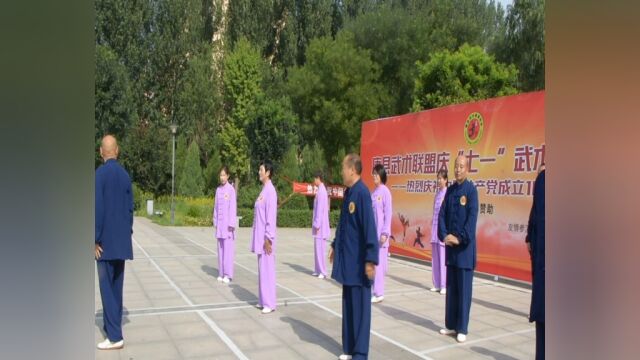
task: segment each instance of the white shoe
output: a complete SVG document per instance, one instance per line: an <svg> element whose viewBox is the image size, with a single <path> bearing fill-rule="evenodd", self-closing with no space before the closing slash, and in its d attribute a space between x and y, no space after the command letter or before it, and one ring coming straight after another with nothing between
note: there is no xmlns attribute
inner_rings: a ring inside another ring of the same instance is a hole
<svg viewBox="0 0 640 360"><path fill-rule="evenodd" d="M458 335L457 333L457 340L460 344L461 343L466 341L466 335L464 334L459 333Z"/></svg>
<svg viewBox="0 0 640 360"><path fill-rule="evenodd" d="M319 274L315 272L311 274L313 275L311 276L317 277Z"/></svg>
<svg viewBox="0 0 640 360"><path fill-rule="evenodd" d="M230 281L230 280L226 275L222 280L222 282L226 283L227 285Z"/></svg>
<svg viewBox="0 0 640 360"><path fill-rule="evenodd" d="M432 292L437 292L441 290L439 289L434 287L429 290Z"/></svg>
<svg viewBox="0 0 640 360"><path fill-rule="evenodd" d="M374 303L379 303L383 301L384 300L384 296L378 296L380 297L374 296L373 295L371 302Z"/></svg>
<svg viewBox="0 0 640 360"><path fill-rule="evenodd" d="M218 282L222 282L223 280L224 279L220 276L218 276L217 279Z"/></svg>
<svg viewBox="0 0 640 360"><path fill-rule="evenodd" d="M340 355L338 359L341 360L351 360L352 358L352 356L350 355L349 355L344 354Z"/></svg>
<svg viewBox="0 0 640 360"><path fill-rule="evenodd" d="M325 275L321 274L317 276L319 277L317 278L321 279L325 279L327 277Z"/></svg>
<svg viewBox="0 0 640 360"><path fill-rule="evenodd" d="M272 312L276 310L274 310L268 307L264 307L262 310L262 314L267 314Z"/></svg>
<svg viewBox="0 0 640 360"><path fill-rule="evenodd" d="M440 334L445 335L452 335L456 333L456 331L454 330L452 330L444 328L439 330Z"/></svg>
<svg viewBox="0 0 640 360"><path fill-rule="evenodd" d="M97 348L101 350L109 350L122 349L124 345L124 340L121 340L117 342L112 342L108 339L105 339L104 341L97 344Z"/></svg>
<svg viewBox="0 0 640 360"><path fill-rule="evenodd" d="M440 294L443 295L447 294L446 293L446 289L444 288L440 290Z"/></svg>
<svg viewBox="0 0 640 360"><path fill-rule="evenodd" d="M255 307L259 309L263 309L263 306L260 304L256 304Z"/></svg>

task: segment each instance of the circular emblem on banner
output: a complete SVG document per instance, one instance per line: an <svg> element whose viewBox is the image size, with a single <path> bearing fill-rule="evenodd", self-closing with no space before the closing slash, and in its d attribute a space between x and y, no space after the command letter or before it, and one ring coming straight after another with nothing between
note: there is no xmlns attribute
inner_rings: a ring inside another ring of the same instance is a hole
<svg viewBox="0 0 640 360"><path fill-rule="evenodd" d="M483 134L484 126L484 121L482 115L478 112L472 112L467 118L464 128L464 134L466 142L470 145L476 144L481 138Z"/></svg>
<svg viewBox="0 0 640 360"><path fill-rule="evenodd" d="M352 215L355 211L356 207L354 202L350 202L349 205L349 211Z"/></svg>
<svg viewBox="0 0 640 360"><path fill-rule="evenodd" d="M460 204L463 206L465 206L467 202L467 200L466 196L463 195L460 199Z"/></svg>

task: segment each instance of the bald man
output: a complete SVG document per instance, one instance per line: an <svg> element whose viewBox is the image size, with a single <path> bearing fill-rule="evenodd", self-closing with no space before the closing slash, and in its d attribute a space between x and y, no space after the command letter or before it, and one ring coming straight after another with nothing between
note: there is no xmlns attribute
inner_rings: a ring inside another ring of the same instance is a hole
<svg viewBox="0 0 640 360"><path fill-rule="evenodd" d="M343 354L339 356L340 360L358 359L363 360L368 358L371 318L371 285L374 278L379 259L379 239L376 228L370 192L361 179L362 165L360 157L356 154L348 154L342 162L342 172L343 182L347 189L344 194L342 209L334 240L331 244L329 259L333 265L331 277L342 285L342 330Z"/></svg>
<svg viewBox="0 0 640 360"><path fill-rule="evenodd" d="M473 273L476 266L476 226L479 206L477 189L473 183L467 179L468 167L467 158L462 155L456 158L454 172L456 181L447 190L440 209L438 225L438 237L445 245L445 254L447 271L445 328L439 331L444 335L451 335L456 334L457 342L464 342L468 333L468 325L472 294Z"/></svg>
<svg viewBox="0 0 640 360"><path fill-rule="evenodd" d="M103 328L107 338L96 346L102 350L121 349L124 345L121 326L122 314L124 270L125 260L133 260L132 245L133 205L132 185L129 175L117 160L119 150L115 137L108 135L102 139L100 153L104 163L96 170L95 177L95 256L97 267L103 311Z"/></svg>

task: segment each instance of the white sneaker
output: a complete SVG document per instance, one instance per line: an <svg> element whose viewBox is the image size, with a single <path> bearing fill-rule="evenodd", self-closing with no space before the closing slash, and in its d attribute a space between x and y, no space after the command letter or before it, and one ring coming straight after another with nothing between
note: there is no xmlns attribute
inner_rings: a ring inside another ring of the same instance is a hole
<svg viewBox="0 0 640 360"><path fill-rule="evenodd" d="M440 334L445 335L452 335L456 333L456 331L454 330L452 330L444 328L439 330Z"/></svg>
<svg viewBox="0 0 640 360"><path fill-rule="evenodd" d="M262 314L267 314L272 312L276 310L274 310L268 307L264 307L262 310Z"/></svg>
<svg viewBox="0 0 640 360"><path fill-rule="evenodd" d="M373 295L371 302L374 303L378 303L383 301L384 300L384 296L378 296L380 297L374 296Z"/></svg>
<svg viewBox="0 0 640 360"><path fill-rule="evenodd" d="M218 282L222 282L223 280L224 279L220 276L218 276L217 279Z"/></svg>
<svg viewBox="0 0 640 360"><path fill-rule="evenodd" d="M458 335L457 333L457 340L460 344L461 343L466 341L466 335L464 334L459 333Z"/></svg>
<svg viewBox="0 0 640 360"><path fill-rule="evenodd" d="M221 280L225 283L228 284L230 281L230 279L226 276Z"/></svg>
<svg viewBox="0 0 640 360"><path fill-rule="evenodd" d="M446 293L446 289L444 288L440 290L440 294L443 295L447 294Z"/></svg>
<svg viewBox="0 0 640 360"><path fill-rule="evenodd" d="M441 290L439 289L434 287L429 290L432 292L437 292Z"/></svg>
<svg viewBox="0 0 640 360"><path fill-rule="evenodd" d="M108 339L105 339L104 341L97 344L97 348L101 350L109 350L122 349L124 345L124 340L121 340L117 342L112 342Z"/></svg>
<svg viewBox="0 0 640 360"><path fill-rule="evenodd" d="M319 277L317 278L321 279L325 279L327 277L323 274L321 274L317 276Z"/></svg>
<svg viewBox="0 0 640 360"><path fill-rule="evenodd" d="M352 358L352 356L350 355L349 355L344 354L340 355L338 359L341 360L351 360Z"/></svg>
<svg viewBox="0 0 640 360"><path fill-rule="evenodd" d="M315 272L311 274L313 275L311 276L317 277L319 274Z"/></svg>

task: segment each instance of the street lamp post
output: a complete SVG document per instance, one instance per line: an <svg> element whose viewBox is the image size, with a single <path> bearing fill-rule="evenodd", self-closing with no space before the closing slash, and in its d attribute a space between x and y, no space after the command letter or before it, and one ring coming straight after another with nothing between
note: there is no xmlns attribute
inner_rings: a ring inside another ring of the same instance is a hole
<svg viewBox="0 0 640 360"><path fill-rule="evenodd" d="M170 128L172 135L172 182L171 205L171 224L174 225L175 213L174 201L175 183L175 137L177 129L177 125L171 123Z"/></svg>

